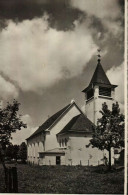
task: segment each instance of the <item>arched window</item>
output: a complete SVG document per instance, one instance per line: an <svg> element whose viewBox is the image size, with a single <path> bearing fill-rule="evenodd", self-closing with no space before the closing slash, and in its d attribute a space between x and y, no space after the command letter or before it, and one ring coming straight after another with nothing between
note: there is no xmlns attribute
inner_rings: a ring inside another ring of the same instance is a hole
<svg viewBox="0 0 128 195"><path fill-rule="evenodd" d="M35 157L35 143L32 143L32 157Z"/></svg>
<svg viewBox="0 0 128 195"><path fill-rule="evenodd" d="M61 148L61 140L59 140L59 145Z"/></svg>
<svg viewBox="0 0 128 195"><path fill-rule="evenodd" d="M65 137L65 146L67 146L67 139Z"/></svg>
<svg viewBox="0 0 128 195"><path fill-rule="evenodd" d="M37 142L37 157L39 157L39 142Z"/></svg>
<svg viewBox="0 0 128 195"><path fill-rule="evenodd" d="M62 138L62 146L64 146L64 140Z"/></svg>

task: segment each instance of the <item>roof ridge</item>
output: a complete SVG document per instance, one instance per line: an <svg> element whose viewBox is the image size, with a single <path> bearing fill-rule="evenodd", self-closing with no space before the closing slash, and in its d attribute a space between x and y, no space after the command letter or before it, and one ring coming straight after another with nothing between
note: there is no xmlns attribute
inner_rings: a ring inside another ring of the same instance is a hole
<svg viewBox="0 0 128 195"><path fill-rule="evenodd" d="M75 102L76 101L72 100L71 103L66 106L54 114L48 119L40 126L39 127L33 134L26 139L27 140L33 137L38 134L40 134L40 133L45 131L49 131L51 127L54 127L52 126L56 124L56 122L68 111L66 110L70 109L74 104L80 112L82 114L85 116L81 109L79 107Z"/></svg>
<svg viewBox="0 0 128 195"><path fill-rule="evenodd" d="M60 112L60 115L66 110L68 109L66 108L69 108L72 104L71 103L69 104L63 108L52 115L51 117L44 121L44 123L40 126L38 128L35 132L26 139L27 140L30 138L34 137L34 135L36 135L42 132L43 131L44 131L49 128L52 124L53 123L55 122L53 121L57 121L56 120L59 116L57 116ZM51 124L48 125L48 123L51 123ZM45 126L44 128L43 130L43 126ZM55 119L54 118L55 116Z"/></svg>
<svg viewBox="0 0 128 195"><path fill-rule="evenodd" d="M49 125L49 128L46 130L49 130L57 121L58 120L59 120L66 111L73 105L75 105L77 108L81 113L81 114L85 115L83 112L76 103L75 100L71 100L71 104L69 106L66 110L65 109L63 113L61 113L61 115L54 121L53 125L52 123L50 127ZM79 115L80 115L80 114L79 113ZM73 118L74 118L74 117L73 116Z"/></svg>

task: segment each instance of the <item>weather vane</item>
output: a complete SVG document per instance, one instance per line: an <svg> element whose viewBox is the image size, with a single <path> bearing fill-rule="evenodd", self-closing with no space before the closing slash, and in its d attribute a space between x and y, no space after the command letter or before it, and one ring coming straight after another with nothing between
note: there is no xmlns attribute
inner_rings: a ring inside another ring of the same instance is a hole
<svg viewBox="0 0 128 195"><path fill-rule="evenodd" d="M97 49L98 53L97 57L98 55L98 61L102 60L101 59L101 54L100 56L101 49Z"/></svg>

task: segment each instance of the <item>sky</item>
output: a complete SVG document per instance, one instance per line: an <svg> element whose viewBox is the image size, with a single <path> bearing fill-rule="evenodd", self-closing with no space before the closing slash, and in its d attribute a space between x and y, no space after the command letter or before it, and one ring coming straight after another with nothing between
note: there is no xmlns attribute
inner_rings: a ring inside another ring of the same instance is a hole
<svg viewBox="0 0 128 195"><path fill-rule="evenodd" d="M101 48L101 63L111 83L117 85L116 92L116 99L120 104L121 111L123 112L124 98L124 11L124 4L123 0L51 0L1 0L0 3L0 97L1 103L4 107L7 101L11 102L15 98L21 103L20 112L22 115L22 120L28 125L27 129L23 129L13 135L13 144L19 144L32 134L47 118L68 104L74 99L80 108L83 108L84 102L84 95L81 91L88 85L90 81L97 64L97 49Z"/></svg>

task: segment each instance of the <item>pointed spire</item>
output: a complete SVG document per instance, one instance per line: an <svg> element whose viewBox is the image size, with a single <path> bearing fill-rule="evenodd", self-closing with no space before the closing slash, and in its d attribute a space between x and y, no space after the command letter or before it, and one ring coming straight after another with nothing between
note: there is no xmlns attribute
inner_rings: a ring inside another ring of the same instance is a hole
<svg viewBox="0 0 128 195"><path fill-rule="evenodd" d="M109 80L101 64L101 58L100 51L102 50L98 49L97 52L98 50L98 56L97 54L98 58L97 62L98 60L97 66L90 82L87 88L86 88L81 92L86 92L88 89L97 84L100 85L108 86L112 88L114 88L118 86L116 85L112 85Z"/></svg>
<svg viewBox="0 0 128 195"><path fill-rule="evenodd" d="M108 78L105 73L105 71L104 71L102 66L101 63L101 53L100 55L101 49L97 49L98 53L97 57L98 55L98 59L97 62L98 60L97 66L90 82L90 84L98 83L101 84L111 85L111 84Z"/></svg>
<svg viewBox="0 0 128 195"><path fill-rule="evenodd" d="M102 61L99 59L98 60L97 66L90 82L90 84L94 83L92 84L97 83L101 84L100 83L102 84L111 85L111 84L108 78L105 73L105 71L104 71L102 66L100 62Z"/></svg>

